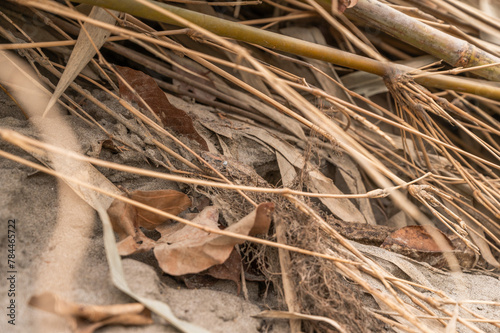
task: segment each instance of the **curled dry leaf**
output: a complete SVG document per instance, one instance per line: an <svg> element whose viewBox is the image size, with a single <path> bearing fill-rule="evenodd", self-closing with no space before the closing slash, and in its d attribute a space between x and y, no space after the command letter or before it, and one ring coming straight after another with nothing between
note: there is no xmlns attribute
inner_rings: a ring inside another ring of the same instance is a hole
<svg viewBox="0 0 500 333"><path fill-rule="evenodd" d="M165 94L156 83L153 78L142 72L125 67L116 66L120 74L160 119L163 125L192 140L198 142L202 150L208 151L208 146L205 140L199 135L194 126L191 117L184 111L171 104ZM120 80L119 85L120 93L122 97L130 101L135 101L142 107L147 108L124 83Z"/></svg>
<svg viewBox="0 0 500 333"><path fill-rule="evenodd" d="M275 208L275 204L271 202L265 202L267 203L262 203L256 208L255 213L255 222L252 228L249 233L251 235L255 235L266 234L269 230L273 212Z"/></svg>
<svg viewBox="0 0 500 333"><path fill-rule="evenodd" d="M132 205L115 199L107 211L114 231L118 234L119 240L117 245L119 253L123 256L148 251L155 246L155 242L144 234L139 227L143 227L147 229L153 229L168 220L164 217L141 208L138 208ZM156 191L135 191L128 194L131 199L171 214L177 215L186 209L191 205L191 200L183 193L172 190L158 190Z"/></svg>
<svg viewBox="0 0 500 333"><path fill-rule="evenodd" d="M33 307L65 317L71 320L74 332L81 333L91 333L102 326L115 324L120 325L148 325L153 323L151 316L151 312L143 305L139 303L120 304L110 305L91 305L79 304L63 300L54 294L48 292L31 297L28 304Z"/></svg>
<svg viewBox="0 0 500 333"><path fill-rule="evenodd" d="M138 228L137 219L137 212L136 207L117 199L115 199L110 206L107 211L114 231L117 233L119 240L122 240L129 236L135 236Z"/></svg>
<svg viewBox="0 0 500 333"><path fill-rule="evenodd" d="M162 229L162 236L155 247L154 252L157 259L162 270L171 275L180 275L198 273L210 267L224 263L230 255L235 245L243 242L238 239L223 235L211 234L199 229L187 225L172 233L168 233L168 230ZM259 232L267 231L271 220L271 214L274 209L274 204L270 203L263 203L250 213L239 221L228 227L226 231L247 235L255 228ZM213 228L217 228L217 223L219 215L217 208L210 206L204 209L192 222Z"/></svg>
<svg viewBox="0 0 500 333"><path fill-rule="evenodd" d="M171 234L164 227L161 232L162 236L155 247L154 252L157 259L162 270L171 275L181 275L195 273L202 271L216 264L220 264L226 260L232 250L233 244L229 248L212 249L209 243L219 235L214 235L193 227L187 226L176 226L177 230ZM213 228L217 228L219 215L217 208L210 206L204 209L192 222ZM167 227L172 230L175 226Z"/></svg>

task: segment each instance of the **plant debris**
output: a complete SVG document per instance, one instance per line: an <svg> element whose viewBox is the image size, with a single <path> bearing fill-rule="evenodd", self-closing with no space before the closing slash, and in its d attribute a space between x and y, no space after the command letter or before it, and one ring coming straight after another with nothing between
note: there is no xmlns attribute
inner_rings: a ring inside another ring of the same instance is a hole
<svg viewBox="0 0 500 333"><path fill-rule="evenodd" d="M162 236L155 247L154 252L160 266L164 272L173 275L182 275L200 272L213 266L222 264L228 259L236 244L241 244L242 240L223 235L211 234L199 229L189 226L184 226L174 232L168 232L164 229L161 230ZM269 228L273 206L268 203L264 203L259 205L256 209L239 221L226 228L225 231L244 235L248 235L255 231L259 233ZM205 208L191 221L196 224L213 228L218 228L219 213L217 208L210 206Z"/></svg>
<svg viewBox="0 0 500 333"><path fill-rule="evenodd" d="M30 306L68 318L71 322L75 333L92 333L101 327L111 325L139 325L141 326L153 324L151 313L143 304L137 303L106 305L95 305L79 304L64 300L54 294L48 292L38 295L32 296L29 301Z"/></svg>
<svg viewBox="0 0 500 333"><path fill-rule="evenodd" d="M119 255L147 263L191 288L203 288L221 280L262 308L270 308L265 317L288 321L286 332L496 332L500 326L497 285L500 256L500 132L499 113L500 14L486 1L419 1L337 0L206 2L173 3L141 0L76 0L81 6L54 0L8 0L0 3L0 85L29 118L30 126L15 124L15 111L2 118L1 139L9 151L0 150L1 156L60 178L98 213L103 225L102 237L83 237L102 240L99 262L108 263L114 286L146 307L130 305L139 312L129 316L138 322L149 322L152 318L138 316L147 308L183 332L205 332L208 322L192 324L176 318L164 299L152 300L136 293L126 285ZM32 304L69 317L77 324L85 321L89 332L107 323L127 322L125 313L62 301L52 293L33 297ZM77 124L78 144L67 147L59 120ZM214 301L214 313L231 323L242 319ZM14 49L32 69L24 69L3 49ZM268 320L249 330L272 331ZM40 164L20 156L18 147L30 153ZM120 193L119 186L145 190ZM51 266L53 259L35 262ZM51 124L53 130L39 130Z"/></svg>
<svg viewBox="0 0 500 333"><path fill-rule="evenodd" d="M133 101L137 103L145 109L150 108L160 119L164 126L173 130L180 134L184 135L188 138L194 140L200 144L201 149L208 150L208 146L204 139L200 136L194 127L191 117L184 111L177 108L171 104L165 94L158 86L154 79L142 72L124 67L116 66L119 72L127 82L127 86L120 79L120 93L122 97L129 101Z"/></svg>

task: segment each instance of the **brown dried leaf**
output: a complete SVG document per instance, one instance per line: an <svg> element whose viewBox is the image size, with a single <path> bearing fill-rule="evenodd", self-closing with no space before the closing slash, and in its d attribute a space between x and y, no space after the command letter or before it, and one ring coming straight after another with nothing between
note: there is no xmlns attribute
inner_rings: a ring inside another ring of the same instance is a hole
<svg viewBox="0 0 500 333"><path fill-rule="evenodd" d="M114 200L107 212L114 230L118 234L119 240L117 246L120 255L125 256L135 253L146 252L152 249L155 245L155 241L149 238L141 231L139 227L144 227L148 229L153 229L159 225L167 221L164 217L140 208L134 206L119 200ZM184 194L180 192L172 190L160 190L156 191L133 191L127 195L132 199L171 214L176 215L183 211L191 205L190 199Z"/></svg>
<svg viewBox="0 0 500 333"><path fill-rule="evenodd" d="M185 226L173 233L169 233L163 228L164 236L159 240L154 250L155 255L162 270L171 275L182 275L200 272L212 266L220 264L225 262L231 253L235 245L244 242L235 238L223 235L210 234L195 227ZM226 231L247 235L255 226L257 221L259 226L255 228L259 231L265 230L265 225L270 219L269 211L272 211L270 207L269 203L263 203L253 211L242 219L228 227ZM219 213L215 207L211 206L205 208L192 222L213 228L217 228L217 224Z"/></svg>
<svg viewBox="0 0 500 333"><path fill-rule="evenodd" d="M171 104L163 91L157 85L153 78L142 72L125 67L116 66L119 72L122 76L159 118L164 126L172 129L178 133L184 135L188 138L197 142L200 144L201 149L208 151L208 146L205 140L199 135L194 126L191 117L184 111L177 108ZM135 96L134 92L128 89L124 83L120 80L119 85L121 96L127 100L137 102L141 107L146 108L146 106Z"/></svg>
<svg viewBox="0 0 500 333"><path fill-rule="evenodd" d="M181 276L181 278L189 289L193 289L197 288L210 286L214 284L219 280L230 280L235 282L237 286L237 292L240 293L241 289L241 268L242 266L240 254L234 248L228 259L222 264L213 266L203 272L196 274L192 274Z"/></svg>
<svg viewBox="0 0 500 333"><path fill-rule="evenodd" d="M74 331L80 333L91 333L100 327L113 324L124 325L148 325L153 323L151 316L151 312L140 303L119 304L102 306L79 304L63 300L56 295L48 292L31 297L28 304L33 307L65 317L71 320Z"/></svg>
<svg viewBox="0 0 500 333"><path fill-rule="evenodd" d="M180 230L170 233L164 230L161 237L154 250L155 255L162 270L171 275L181 275L200 272L216 264L220 264L226 260L232 250L233 244L229 249L222 248L214 253L210 253L210 241L216 238L219 235L213 235L199 229L188 226L182 226ZM192 222L213 228L217 228L219 215L218 210L212 206L204 208ZM166 228L175 228L173 226Z"/></svg>
<svg viewBox="0 0 500 333"><path fill-rule="evenodd" d="M435 267L442 267L446 266L446 260L442 254L446 251L449 252L454 250L454 246L447 236L438 229L431 226L407 226L396 231L389 235L381 246L384 249L404 255L416 260L426 262ZM444 242L444 244L437 243L434 236L436 234L441 235Z"/></svg>
<svg viewBox="0 0 500 333"><path fill-rule="evenodd" d="M222 264L213 266L208 269L204 274L208 275L220 280L230 280L235 282L237 286L237 293L239 294L241 290L241 269L242 265L241 261L242 259L240 254L234 248L230 255L228 259Z"/></svg>
<svg viewBox="0 0 500 333"><path fill-rule="evenodd" d="M135 236L138 227L137 222L137 212L136 207L129 204L120 200L115 199L107 210L113 229L118 235L120 241L130 236Z"/></svg>
<svg viewBox="0 0 500 333"><path fill-rule="evenodd" d="M433 229L444 237L450 247L453 247L452 243L445 234L435 227L427 226L409 226L397 230L387 237L382 246L384 248L390 248L394 246L398 246L412 249L416 251L435 252L442 252L443 250L435 241L429 232L429 229Z"/></svg>
<svg viewBox="0 0 500 333"><path fill-rule="evenodd" d="M177 215L191 206L191 201L186 194L173 190L159 190L155 191L137 191L131 192L129 196L131 199L155 208L174 215ZM147 229L152 230L162 223L166 222L166 218L141 208L137 208L137 221L138 225Z"/></svg>
<svg viewBox="0 0 500 333"><path fill-rule="evenodd" d="M185 225L181 223L166 223L159 225L156 229L161 235L160 239L166 239L163 237L166 237L179 231L185 227ZM185 217L185 218L190 220L195 218L190 216L191 214L187 214L185 215L190 215Z"/></svg>
<svg viewBox="0 0 500 333"><path fill-rule="evenodd" d="M135 236L129 236L122 240L117 243L118 253L122 256L127 256L136 253L140 253L147 252L155 246L156 242L142 233L142 232L139 228Z"/></svg>

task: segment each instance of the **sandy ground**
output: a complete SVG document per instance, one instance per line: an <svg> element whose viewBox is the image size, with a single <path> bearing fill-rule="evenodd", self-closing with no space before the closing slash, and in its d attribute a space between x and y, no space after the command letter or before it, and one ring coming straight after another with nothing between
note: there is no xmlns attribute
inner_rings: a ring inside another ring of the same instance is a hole
<svg viewBox="0 0 500 333"><path fill-rule="evenodd" d="M65 184L52 177L7 159L0 157L0 279L0 301L1 309L0 332L71 332L67 320L27 306L29 298L44 291L51 291L68 300L81 303L104 304L126 303L135 301L115 288L111 282L103 244L101 223L92 209ZM209 289L189 290L171 278L161 274L151 253L122 260L126 278L132 290L141 295L167 303L178 318L196 324L213 332L287 332L287 323L260 320L250 317L265 309L265 302L259 298L259 286L255 283L249 283L250 300L246 301L236 294L236 287L233 282L221 281ZM2 93L0 97L0 126L31 136L36 132L32 124L26 120L11 100ZM174 185L148 179L101 170L110 179L129 188L146 190L175 187ZM84 152L91 150L96 139L105 139L104 135L69 114L65 118L74 130ZM98 332L175 332L176 330L164 324L164 320L154 315L155 324L143 327L107 326ZM8 273L8 220L15 220L15 273ZM0 140L0 149L35 162L34 158L24 151ZM9 304L13 299L15 303L15 325L8 324ZM152 168L143 160L137 158L138 166ZM60 212L59 207L69 205L71 209ZM14 284L4 282L14 274ZM15 296L9 297L9 289L15 292Z"/></svg>

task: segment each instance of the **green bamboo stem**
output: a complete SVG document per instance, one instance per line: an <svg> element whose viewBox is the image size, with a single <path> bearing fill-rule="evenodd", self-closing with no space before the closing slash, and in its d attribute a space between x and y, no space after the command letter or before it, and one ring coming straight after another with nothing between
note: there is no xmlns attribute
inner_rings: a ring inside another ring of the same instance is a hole
<svg viewBox="0 0 500 333"><path fill-rule="evenodd" d="M263 46L268 48L328 62L338 65L383 76L393 73L395 68L403 72L414 71L414 69L406 66L386 62L382 62L329 47L305 41L295 38L237 23L158 2L151 1L167 10L220 36L226 37ZM453 76L436 75L432 76L416 78L417 82L428 87L447 89L479 95L486 97L500 100L500 87L484 81L458 78ZM73 2L85 3L128 13L135 16L176 25L183 26L161 13L155 11L133 0L76 0Z"/></svg>
<svg viewBox="0 0 500 333"><path fill-rule="evenodd" d="M384 75L385 69L381 62L372 59L305 41L291 37L260 29L185 9L154 1L150 1L157 5L220 36L231 38L238 40L263 46L268 48L287 52L316 59L332 62L349 68L353 68L379 75ZM181 25L159 12L154 11L147 7L133 0L77 0L73 2L90 4L120 11L128 13L135 16L180 26Z"/></svg>

